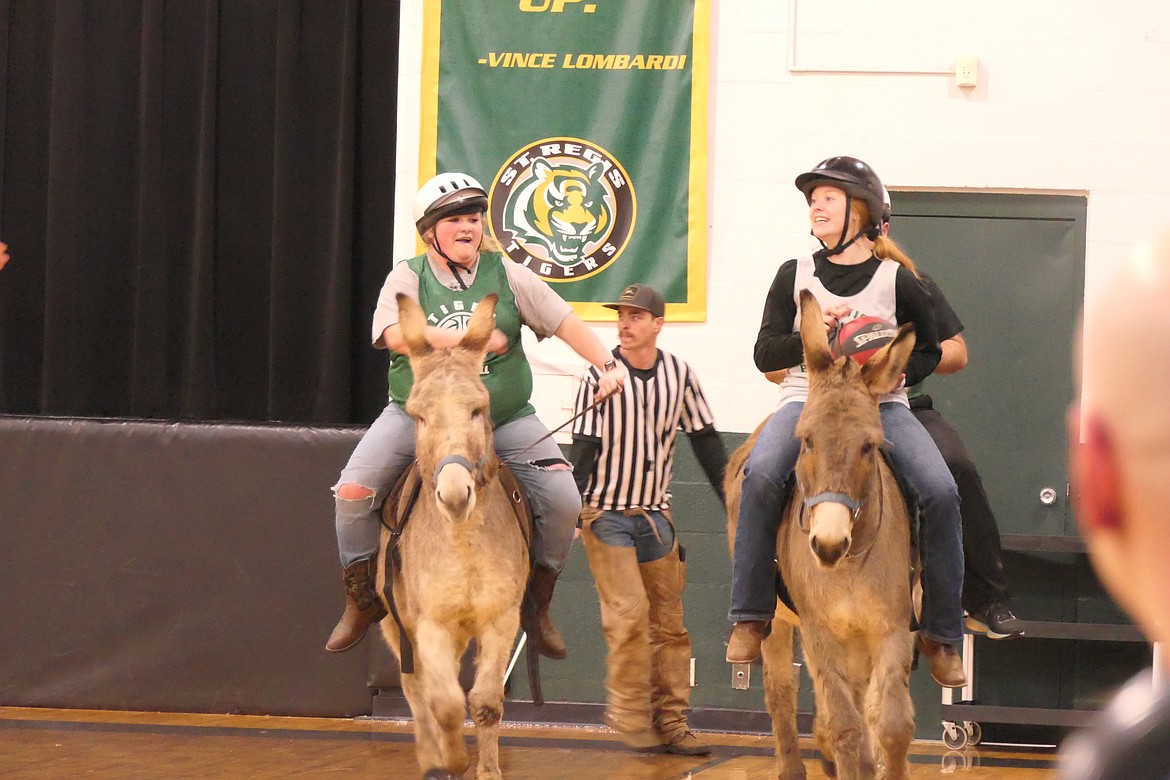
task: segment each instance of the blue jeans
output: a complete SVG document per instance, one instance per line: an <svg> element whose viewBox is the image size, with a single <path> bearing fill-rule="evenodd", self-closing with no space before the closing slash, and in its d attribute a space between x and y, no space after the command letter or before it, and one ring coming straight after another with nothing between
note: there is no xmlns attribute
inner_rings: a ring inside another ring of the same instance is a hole
<svg viewBox="0 0 1170 780"><path fill-rule="evenodd" d="M661 559L670 553L674 545L675 532L673 526L665 514L661 511L648 510L645 517L639 513L628 515L622 511L608 510L601 512L593 521L590 527L599 540L607 546L616 547L634 547L639 565Z"/></svg>
<svg viewBox="0 0 1170 780"><path fill-rule="evenodd" d="M908 408L897 402L880 404L881 421L893 462L917 490L923 503L922 553L923 575L922 633L937 642L954 645L962 640L962 614L961 597L964 565L957 486L932 439ZM746 464L733 555L730 621L771 620L775 610L775 550L784 497L783 486L792 472L801 448L793 433L804 405L798 402L781 406L766 423Z"/></svg>
<svg viewBox="0 0 1170 780"><path fill-rule="evenodd" d="M370 498L358 501L335 498L335 526L342 567L377 553L380 536L379 516L382 502L415 457L415 423L399 405L390 402L356 446L336 485L353 483L375 491ZM569 552L577 519L581 510L581 501L570 469L555 441L548 437L508 464L528 495L535 517L531 556L534 563L559 572ZM494 430L493 436L496 453L503 459L530 446L549 431L534 414L508 422Z"/></svg>

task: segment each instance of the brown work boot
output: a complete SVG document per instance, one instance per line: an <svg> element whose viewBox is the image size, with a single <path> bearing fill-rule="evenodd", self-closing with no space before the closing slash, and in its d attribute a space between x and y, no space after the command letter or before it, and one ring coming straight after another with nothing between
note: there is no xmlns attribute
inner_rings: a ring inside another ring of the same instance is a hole
<svg viewBox="0 0 1170 780"><path fill-rule="evenodd" d="M343 578L346 590L346 599L344 612L326 644L326 650L330 652L342 652L348 650L362 640L370 626L382 620L387 613L383 605L374 592L374 585L376 578L372 557L355 561L343 569Z"/></svg>
<svg viewBox="0 0 1170 780"><path fill-rule="evenodd" d="M551 620L549 609L559 572L540 565L534 565L522 611L522 624L529 640L535 643L540 654L556 660L561 660L567 658L567 647L563 638Z"/></svg>
<svg viewBox="0 0 1170 780"><path fill-rule="evenodd" d="M639 752L657 752L663 748L664 738L651 727L648 716L644 714L641 718L631 717L627 714L607 710L604 719L606 726L617 732L622 742L627 746ZM643 722L637 724L638 719Z"/></svg>
<svg viewBox="0 0 1170 780"><path fill-rule="evenodd" d="M941 687L952 688L963 688L967 683L961 656L953 646L937 642L920 633L917 637L917 644L920 652L928 658L931 668L931 676Z"/></svg>
<svg viewBox="0 0 1170 780"><path fill-rule="evenodd" d="M711 754L711 747L696 736L688 727L678 731L666 738L664 749L666 753L689 756L703 756Z"/></svg>
<svg viewBox="0 0 1170 780"><path fill-rule="evenodd" d="M767 621L740 621L735 624L729 639L725 660L729 663L750 663L760 658L762 642L766 636Z"/></svg>

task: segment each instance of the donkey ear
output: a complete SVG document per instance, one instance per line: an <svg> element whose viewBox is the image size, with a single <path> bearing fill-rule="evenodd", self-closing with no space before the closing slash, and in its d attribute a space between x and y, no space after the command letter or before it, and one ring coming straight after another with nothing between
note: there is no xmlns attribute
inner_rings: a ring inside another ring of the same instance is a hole
<svg viewBox="0 0 1170 780"><path fill-rule="evenodd" d="M466 349L478 352L485 352L487 344L495 327L494 313L498 300L498 294L490 293L478 303L472 315L467 329L461 341L461 346Z"/></svg>
<svg viewBox="0 0 1170 780"><path fill-rule="evenodd" d="M894 391L900 381L916 341L915 328L911 322L902 326L894 339L868 359L861 369L861 379L875 396Z"/></svg>
<svg viewBox="0 0 1170 780"><path fill-rule="evenodd" d="M824 371L832 364L832 357L829 348L822 310L814 295L806 289L802 289L799 295L801 321L800 332L803 345L806 368L813 371Z"/></svg>
<svg viewBox="0 0 1170 780"><path fill-rule="evenodd" d="M418 303L413 299L401 293L397 293L396 298L399 310L399 323L407 348L407 353L412 357L422 356L431 352L433 348L426 336L426 321L424 313Z"/></svg>

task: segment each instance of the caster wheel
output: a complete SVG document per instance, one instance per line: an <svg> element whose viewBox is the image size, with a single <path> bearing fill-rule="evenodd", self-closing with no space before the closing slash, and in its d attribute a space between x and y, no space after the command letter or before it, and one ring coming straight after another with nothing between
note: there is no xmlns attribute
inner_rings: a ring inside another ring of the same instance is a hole
<svg viewBox="0 0 1170 780"><path fill-rule="evenodd" d="M954 724L944 724L942 737L944 745L949 749L954 750L961 750L968 745L970 736L965 728L961 728Z"/></svg>
<svg viewBox="0 0 1170 780"><path fill-rule="evenodd" d="M971 722L969 721L964 723L965 728L969 738L969 744L973 746L981 744L982 738L982 732L981 725L976 722Z"/></svg>

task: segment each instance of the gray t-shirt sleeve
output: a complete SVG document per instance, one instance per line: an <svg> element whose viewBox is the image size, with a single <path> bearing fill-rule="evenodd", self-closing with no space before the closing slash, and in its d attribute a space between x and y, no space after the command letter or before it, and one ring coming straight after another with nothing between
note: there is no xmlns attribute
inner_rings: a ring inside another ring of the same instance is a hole
<svg viewBox="0 0 1170 780"><path fill-rule="evenodd" d="M417 276L406 262L400 262L388 274L380 292L373 318L372 329L372 343L375 348L382 349L388 348L382 337L385 329L399 321L399 315L396 294L403 293L416 300L418 299L419 281Z"/></svg>
<svg viewBox="0 0 1170 780"><path fill-rule="evenodd" d="M505 258L503 262L510 286L514 294L522 323L527 326L541 339L551 337L572 312L572 307L553 290L550 285L525 266Z"/></svg>

